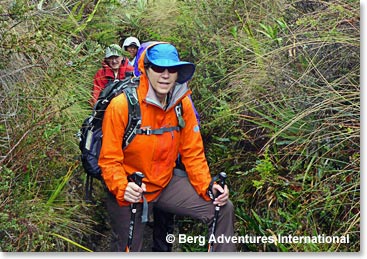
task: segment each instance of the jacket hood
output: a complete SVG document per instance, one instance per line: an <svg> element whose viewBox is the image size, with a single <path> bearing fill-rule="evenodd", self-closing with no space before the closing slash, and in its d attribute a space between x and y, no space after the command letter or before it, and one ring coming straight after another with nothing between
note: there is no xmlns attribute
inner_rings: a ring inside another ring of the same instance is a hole
<svg viewBox="0 0 367 259"><path fill-rule="evenodd" d="M149 42L143 43L139 49L137 54L136 59L138 62L137 64L138 68L134 70L138 70L136 71L135 71L138 77L140 75L141 78L146 76L144 64L144 62L147 50L152 47L158 44L162 43L166 43L168 42L151 41Z"/></svg>

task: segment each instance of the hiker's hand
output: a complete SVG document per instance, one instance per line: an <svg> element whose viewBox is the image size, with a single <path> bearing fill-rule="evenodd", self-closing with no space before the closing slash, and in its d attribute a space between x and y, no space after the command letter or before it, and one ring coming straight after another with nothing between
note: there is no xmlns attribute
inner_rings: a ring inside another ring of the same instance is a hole
<svg viewBox="0 0 367 259"><path fill-rule="evenodd" d="M218 197L215 198L213 204L216 205L223 206L227 203L229 196L229 192L228 187L226 184L223 189L219 184L214 184L213 187L213 192L216 197L218 193L219 194Z"/></svg>
<svg viewBox="0 0 367 259"><path fill-rule="evenodd" d="M146 191L146 186L143 182L141 187L139 187L136 183L132 182L129 182L125 190L124 199L124 200L132 203L136 203L140 201L142 197L143 192Z"/></svg>

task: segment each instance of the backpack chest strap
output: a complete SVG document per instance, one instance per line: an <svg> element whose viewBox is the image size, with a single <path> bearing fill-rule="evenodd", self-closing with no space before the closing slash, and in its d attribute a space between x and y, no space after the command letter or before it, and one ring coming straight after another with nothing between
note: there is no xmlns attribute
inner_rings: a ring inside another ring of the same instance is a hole
<svg viewBox="0 0 367 259"><path fill-rule="evenodd" d="M164 132L180 131L180 127L178 126L174 126L176 127L166 127L158 129L152 129L148 127L144 128L136 129L135 132L136 134L145 135L160 135L166 133Z"/></svg>

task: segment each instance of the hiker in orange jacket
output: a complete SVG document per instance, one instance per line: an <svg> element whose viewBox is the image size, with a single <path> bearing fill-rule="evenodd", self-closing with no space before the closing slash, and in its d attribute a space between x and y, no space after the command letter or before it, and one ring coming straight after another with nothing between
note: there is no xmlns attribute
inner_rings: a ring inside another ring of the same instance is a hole
<svg viewBox="0 0 367 259"><path fill-rule="evenodd" d="M213 222L215 205L220 205L222 209L217 222L216 236L223 235L230 237L234 235L233 225L234 219L233 205L229 200L229 191L226 184L223 189L219 184L213 183L205 156L203 142L192 104L188 96L191 92L185 83L194 75L195 65L188 62L180 61L176 48L168 43L158 42L148 47L139 59L140 81L137 91L142 117L142 124L139 132L126 149L122 149L122 137L128 122L128 102L125 95L115 97L107 108L104 116L102 129L103 133L103 139L99 162L104 181L109 191L106 202L115 238L112 242L112 251L123 251L127 242L130 217L130 203L138 203L136 216L145 216L144 198L148 203L148 210L152 211L153 205L166 211L178 215L189 216L201 220L209 225ZM142 246L142 237L145 224L138 220L135 227L131 251L140 251ZM145 175L141 188L133 182L128 182L127 177L135 172L141 172ZM235 251L235 243L216 243L213 251ZM186 176L179 172L172 172L179 152L186 171ZM180 122L175 110L176 105L182 102L182 115L184 123ZM212 201L208 193L221 193L217 198ZM153 134L161 130L161 134Z"/></svg>
<svg viewBox="0 0 367 259"><path fill-rule="evenodd" d="M122 56L122 49L119 45L115 44L111 44L111 45L107 47L105 53L105 57L102 63L102 68L100 68L94 76L93 85L92 99L90 101L92 107L96 102L101 92L106 86L110 81L118 80L122 80L128 75L132 75L134 70L133 66L129 65L129 61L128 58Z"/></svg>

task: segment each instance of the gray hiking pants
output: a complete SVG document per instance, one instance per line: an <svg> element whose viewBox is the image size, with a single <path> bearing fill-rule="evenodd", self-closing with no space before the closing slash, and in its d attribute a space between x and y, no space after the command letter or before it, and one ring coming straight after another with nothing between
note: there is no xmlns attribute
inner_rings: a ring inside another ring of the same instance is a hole
<svg viewBox="0 0 367 259"><path fill-rule="evenodd" d="M154 205L165 211L178 215L185 216L189 216L193 218L198 219L211 226L213 221L215 208L211 201L206 201L198 195L190 183L187 177L174 175L168 186L164 189L158 198L154 201L149 203L149 213L151 213ZM113 233L111 244L111 251L124 251L127 243L130 218L130 206L119 206L116 201L115 197L109 193L106 202L107 210L109 214ZM234 212L232 203L229 200L226 205L221 207L218 218L215 236L233 237L234 233ZM145 223L141 223L142 205L140 202L137 206L137 212L135 216L135 222L132 246L130 251L140 251L143 243L143 236ZM235 243L227 242L216 242L213 247L213 251L232 252L236 251ZM185 243L185 238L180 239L176 236L175 242ZM209 237L205 236L205 248L208 246ZM186 233L179 233L181 237L185 237ZM211 227L208 232L211 233ZM191 239L196 237L187 237ZM202 241L204 237L200 237Z"/></svg>

